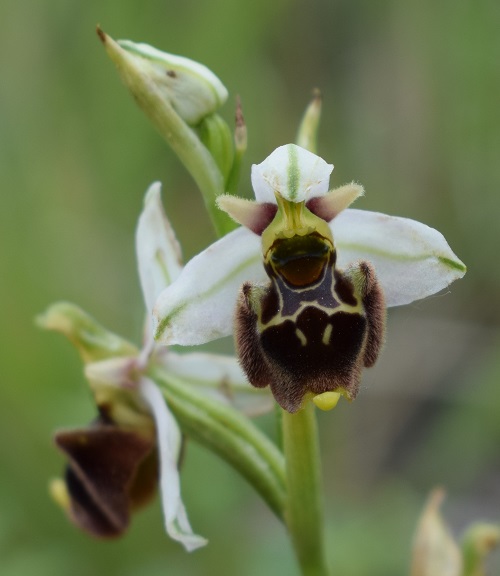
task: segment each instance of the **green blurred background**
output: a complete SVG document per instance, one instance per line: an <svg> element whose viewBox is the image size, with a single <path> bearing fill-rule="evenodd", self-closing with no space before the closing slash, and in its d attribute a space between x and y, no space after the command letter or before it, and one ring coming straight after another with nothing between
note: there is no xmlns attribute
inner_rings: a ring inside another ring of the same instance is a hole
<svg viewBox="0 0 500 576"><path fill-rule="evenodd" d="M208 547L190 556L164 536L159 502L135 516L130 532L119 542L97 543L73 528L48 497L47 484L64 464L50 441L54 428L87 423L94 414L76 353L61 337L36 330L32 318L58 298L77 302L111 329L138 341L144 312L135 268L134 230L144 191L154 179L164 182L164 201L188 259L214 238L193 182L124 90L94 33L96 22L114 37L141 41L204 62L220 76L232 94L222 113L232 121L235 93L241 95L250 136L241 193L250 194L248 171L279 145L294 140L297 124L314 86L323 90L324 109L319 152L335 166L333 185L355 180L364 184L368 193L356 206L418 219L442 231L470 271L444 294L390 312L387 347L377 367L365 373L361 393L354 404L343 403L332 413L321 416L329 550L342 576L398 576L406 573L414 524L429 489L439 484L449 491L444 511L457 536L472 519L500 519L500 283L498 218L500 210L500 4L495 0L324 1L131 0L4 0L0 6L0 260L1 264L0 429L0 572L1 576L201 575L298 575L284 530L253 492L230 468L196 445L189 445L183 475L183 494L195 530L211 539ZM492 557L492 574L500 573L500 557ZM232 350L230 340L217 344L217 349Z"/></svg>

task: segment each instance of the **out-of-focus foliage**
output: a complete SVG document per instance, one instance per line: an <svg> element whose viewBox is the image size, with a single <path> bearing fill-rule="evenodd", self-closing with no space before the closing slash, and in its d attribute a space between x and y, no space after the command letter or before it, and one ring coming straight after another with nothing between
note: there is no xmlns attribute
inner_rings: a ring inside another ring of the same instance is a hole
<svg viewBox="0 0 500 576"><path fill-rule="evenodd" d="M71 527L47 495L47 480L59 473L63 462L50 442L53 428L87 423L93 410L76 355L62 338L37 331L32 318L56 299L74 300L112 330L139 341L143 309L135 270L133 233L145 189L155 178L163 181L166 206L188 258L213 239L209 224L193 183L126 93L94 33L96 22L115 37L140 41L204 62L222 79L232 94L222 113L231 122L236 94L240 93L249 130L249 146L240 191L250 193L249 167L295 136L298 121L314 87L323 90L324 110L318 153L336 165L332 185L358 180L368 192L355 206L411 217L440 229L469 269L467 277L450 288L451 293L390 313L387 348L377 368L366 372L361 394L354 404L341 403L333 413L321 415L330 552L339 573L348 576L389 576L407 572L413 528L428 491L437 483L447 487L446 515L456 535L472 520L498 521L500 512L500 268L497 264L500 203L500 67L500 3L490 0L456 2L284 0L247 2L154 0L112 2L65 0L8 0L0 3L0 308L0 572L3 576L48 575L217 575L298 574L281 526L232 471L195 445L188 445L183 476L184 496L194 528L211 539L209 547L190 556L164 536L159 505L139 514L126 538L114 543L95 542Z"/></svg>

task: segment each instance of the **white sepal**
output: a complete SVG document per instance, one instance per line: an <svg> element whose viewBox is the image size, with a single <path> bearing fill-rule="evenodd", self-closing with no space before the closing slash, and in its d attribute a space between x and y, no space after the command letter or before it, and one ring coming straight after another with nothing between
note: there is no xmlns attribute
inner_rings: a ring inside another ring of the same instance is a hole
<svg viewBox="0 0 500 576"><path fill-rule="evenodd" d="M149 187L144 199L144 207L139 219L136 232L136 250L140 282L148 314L151 313L155 302L162 290L176 279L182 270L181 251L173 230L164 212L161 200L161 185L158 181Z"/></svg>
<svg viewBox="0 0 500 576"><path fill-rule="evenodd" d="M155 421L160 465L160 487L166 530L169 536L183 545L187 551L192 551L207 544L206 539L193 533L189 523L184 505L181 498L178 465L181 446L181 434L175 419L172 415L167 406L160 390L154 382L148 378L142 377L139 383L139 391L143 399L149 407Z"/></svg>
<svg viewBox="0 0 500 576"><path fill-rule="evenodd" d="M251 178L256 200L259 202L276 203L275 193L279 193L285 199L292 202L301 202L316 196L322 196L328 192L330 174L333 169L333 165L327 163L320 157L294 144L288 144L278 148L260 164L252 166Z"/></svg>
<svg viewBox="0 0 500 576"><path fill-rule="evenodd" d="M338 265L341 269L358 260L367 260L374 265L377 277L384 290L387 307L407 304L438 292L466 273L466 267L453 252L440 232L424 224L410 219L385 215L380 213L353 209L347 209L340 213L330 224L338 254Z"/></svg>
<svg viewBox="0 0 500 576"><path fill-rule="evenodd" d="M238 291L245 281L256 283L268 281L261 261L260 238L245 228L239 228L220 239L188 262L175 282L161 293L154 308L154 328L156 341L166 344L195 345L207 342L231 334L233 326L233 317Z"/></svg>

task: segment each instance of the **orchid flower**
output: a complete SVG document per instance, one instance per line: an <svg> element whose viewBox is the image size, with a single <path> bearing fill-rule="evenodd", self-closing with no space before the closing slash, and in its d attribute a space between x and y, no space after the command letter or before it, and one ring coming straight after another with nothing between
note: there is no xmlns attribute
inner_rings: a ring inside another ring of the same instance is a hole
<svg viewBox="0 0 500 576"><path fill-rule="evenodd" d="M182 440L180 429L158 386L149 374L151 367L161 368L163 374L181 382L184 387L223 404L232 404L250 412L261 410L269 404L267 398L253 393L234 357L201 353L178 354L155 344L152 337L150 317L153 304L160 292L179 276L182 269L180 248L162 208L159 182L148 189L136 233L136 247L140 280L147 312L144 343L141 350L102 329L91 318L74 306L63 303L55 304L39 320L43 327L64 332L79 349L86 364L85 374L90 383L99 416L89 427L57 432L55 439L57 445L69 459L64 483L53 483L53 493L66 509L70 517L78 526L98 537L116 537L128 527L130 512L150 499L156 488L158 473L167 533L190 551L204 545L206 540L192 532L181 497L178 465Z"/></svg>
<svg viewBox="0 0 500 576"><path fill-rule="evenodd" d="M439 232L421 223L404 218L347 208L362 193L364 188L354 183L329 191L329 178L334 166L295 144L279 147L262 163L252 167L253 201L226 195L218 198L219 207L229 213L242 226L219 240L191 260L173 283L160 294L154 309L156 340L165 344L200 344L235 332L236 344L242 365L251 383L259 388L269 385L278 403L290 413L299 409L305 396L334 392L353 400L357 393L361 369L374 364L384 339L385 308L409 303L438 292L465 274L466 269Z"/></svg>

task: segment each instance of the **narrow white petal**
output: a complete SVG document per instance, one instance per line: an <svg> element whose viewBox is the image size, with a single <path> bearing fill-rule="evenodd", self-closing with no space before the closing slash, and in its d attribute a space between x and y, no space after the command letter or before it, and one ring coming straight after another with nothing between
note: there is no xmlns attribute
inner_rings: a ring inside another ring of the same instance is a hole
<svg viewBox="0 0 500 576"><path fill-rule="evenodd" d="M180 248L169 222L164 212L161 200L161 186L160 182L154 182L149 188L145 196L143 210L139 218L136 234L136 249L140 280L147 311L151 313L155 302L161 291L178 277L182 268Z"/></svg>
<svg viewBox="0 0 500 576"><path fill-rule="evenodd" d="M186 381L186 385L195 387L201 393L206 394L222 403L229 404L251 416L265 413L272 409L274 402L267 389L256 388L250 385L237 360L234 356L196 352L192 353L178 354L166 348L162 348L157 357L169 374Z"/></svg>
<svg viewBox="0 0 500 576"><path fill-rule="evenodd" d="M357 260L369 260L375 267L377 276L384 289L387 306L403 305L436 293L465 274L466 268L453 252L440 232L421 223L410 219L390 216L374 212L352 209L347 209L339 214L330 224L338 251L338 266L343 269L350 263Z"/></svg>
<svg viewBox="0 0 500 576"><path fill-rule="evenodd" d="M180 542L189 552L203 546L207 543L206 539L194 534L189 523L184 505L181 498L178 465L179 456L181 445L181 434L176 421L167 406L160 390L152 380L144 377L140 380L140 392L143 399L149 406L155 421L160 462L160 489L167 533L173 539Z"/></svg>
<svg viewBox="0 0 500 576"><path fill-rule="evenodd" d="M154 308L155 338L159 341L166 344L194 345L232 334L234 308L239 289L245 281L256 282L266 282L267 278L262 263L260 238L245 228L239 228L224 237L193 258L185 267L176 281L161 293Z"/></svg>
<svg viewBox="0 0 500 576"><path fill-rule="evenodd" d="M300 202L316 196L322 196L328 192L329 178L334 166L327 163L320 157L294 144L288 144L278 148L260 164L252 166L251 180L257 202L271 202L276 203L275 192L279 193L282 197L292 202Z"/></svg>

